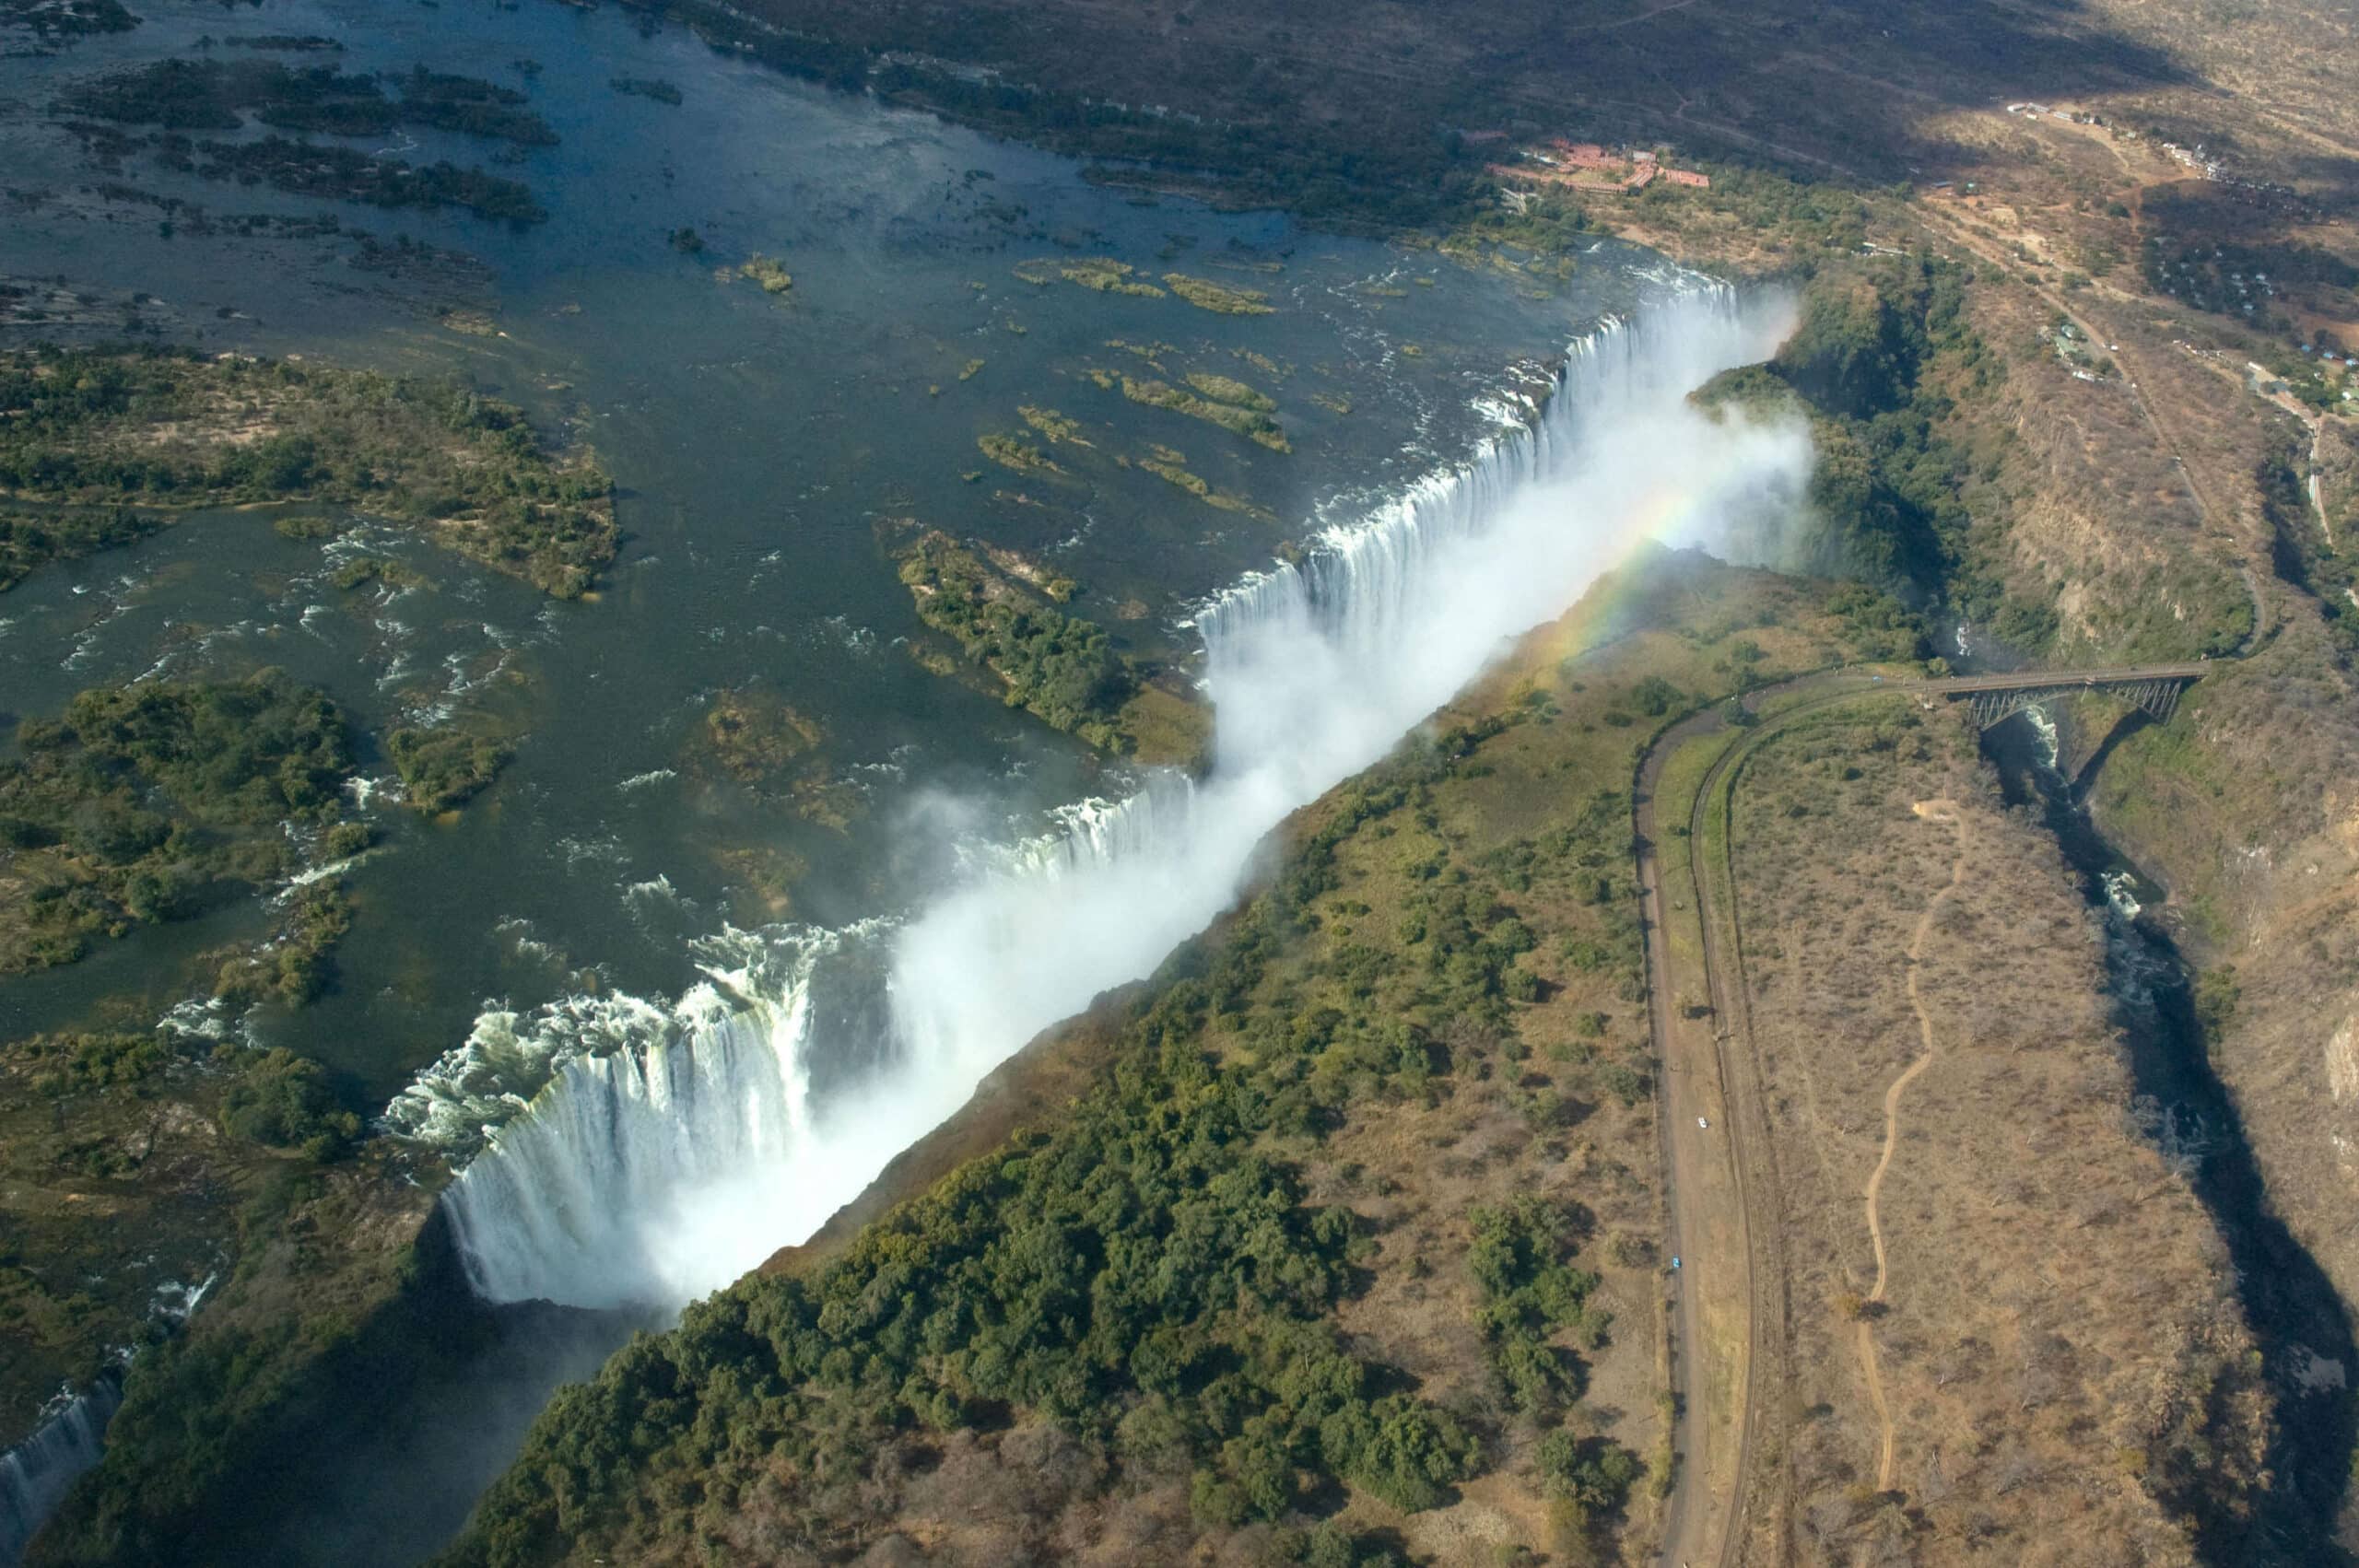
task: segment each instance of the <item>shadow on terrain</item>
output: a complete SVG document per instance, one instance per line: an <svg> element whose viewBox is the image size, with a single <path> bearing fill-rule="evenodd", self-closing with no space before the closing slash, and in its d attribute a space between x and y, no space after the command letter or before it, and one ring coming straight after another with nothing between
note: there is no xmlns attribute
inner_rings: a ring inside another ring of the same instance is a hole
<svg viewBox="0 0 2359 1568"><path fill-rule="evenodd" d="M2086 798L2106 764L2118 745L2130 736L2152 724L2152 719L2141 709L2131 708L2118 718L2097 746L2077 769L2069 785L2069 799L2076 809Z"/></svg>
<svg viewBox="0 0 2359 1568"><path fill-rule="evenodd" d="M656 0L650 12L692 19L712 35L743 41L769 64L826 82L869 82L879 93L1072 151L1212 175L1242 197L1267 196L1301 210L1407 218L1453 177L1475 178L1496 147L1461 143L1460 131L1670 137L1689 149L1743 160L1830 164L1877 182L1903 177L1928 154L1916 128L1927 110L2199 83L2200 77L2165 50L2114 31L2082 0L1820 6L1806 0L1451 0L1386 10L1379 22L1346 0L1299 0L1284 6L1205 0L1150 18L1082 0L984 0L949 11L921 0L748 0L728 16L702 0ZM999 75L968 80L924 61L983 67Z"/></svg>
<svg viewBox="0 0 2359 1568"><path fill-rule="evenodd" d="M69 1498L57 1521L69 1539L37 1541L33 1561L147 1561L141 1542L170 1541L171 1561L187 1568L411 1568L454 1538L481 1491L512 1461L529 1427L560 1383L588 1377L636 1328L659 1327L652 1319L536 1304L492 1307L473 1294L439 1206L418 1237L410 1280L345 1340L310 1358L252 1436L227 1436L241 1468L226 1485L202 1487L195 1513L156 1508L151 1480L170 1483L173 1452L141 1453L138 1474L111 1477L103 1467ZM147 1494L130 1539L112 1537L109 1520L122 1518L121 1497L104 1498L93 1480ZM205 1439L219 1444L226 1435L205 1428ZM158 1411L166 1423L186 1412Z"/></svg>
<svg viewBox="0 0 2359 1568"><path fill-rule="evenodd" d="M2241 1305L2261 1351L2278 1432L2270 1464L2277 1479L2250 1520L2218 1516L2199 1495L2170 1500L2197 1518L2201 1556L2212 1563L2348 1564L2353 1560L2332 1542L2359 1440L2359 1399L2342 1379L2359 1371L2359 1347L2349 1311L2323 1270L2274 1212L2236 1106L2213 1070L2193 989L2194 970L2158 922L2144 916L2125 921L2111 910L2104 878L2132 868L2101 837L2078 802L2117 743L2150 720L2134 711L2117 723L2070 786L2040 766L2025 722L2015 719L1985 733L1985 751L1998 766L2007 800L2040 809L2093 905L2108 913L2107 970L2137 1092L2159 1107L2154 1136L2187 1176L2227 1248ZM2319 1375L2327 1363L2340 1363L2341 1373Z"/></svg>

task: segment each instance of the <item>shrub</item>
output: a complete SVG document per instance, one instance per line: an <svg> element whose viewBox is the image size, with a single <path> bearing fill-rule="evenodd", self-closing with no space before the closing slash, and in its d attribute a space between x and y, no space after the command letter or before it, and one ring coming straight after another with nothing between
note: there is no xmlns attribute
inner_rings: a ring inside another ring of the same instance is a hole
<svg viewBox="0 0 2359 1568"><path fill-rule="evenodd" d="M333 1158L361 1131L358 1117L337 1107L321 1065L279 1047L246 1059L223 1098L223 1126L235 1136L274 1147L297 1147L314 1159Z"/></svg>
<svg viewBox="0 0 2359 1568"><path fill-rule="evenodd" d="M457 807L489 784L513 754L508 746L495 738L457 728L428 730L403 727L387 735L387 746L410 804L422 812L439 813Z"/></svg>

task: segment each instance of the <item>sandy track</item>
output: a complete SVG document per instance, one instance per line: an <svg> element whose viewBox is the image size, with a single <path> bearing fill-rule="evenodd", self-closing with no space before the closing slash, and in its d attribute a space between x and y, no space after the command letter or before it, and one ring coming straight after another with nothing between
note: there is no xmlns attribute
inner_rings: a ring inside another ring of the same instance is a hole
<svg viewBox="0 0 2359 1568"><path fill-rule="evenodd" d="M1872 1306L1885 1300L1889 1274L1884 1235L1880 1217L1880 1193L1899 1141L1899 1107L1908 1085L1934 1062L1935 1045L1932 1021L1920 995L1919 974L1924 945L1943 904L1962 882L1966 859L1962 848L1953 860L1948 882L1929 903L1913 933L1906 954L1908 966L1906 989L1919 1029L1920 1053L1893 1082L1884 1096L1884 1135L1881 1156L1863 1190L1863 1203L1875 1264L1874 1284L1865 1299ZM1891 1489L1896 1435L1881 1380L1872 1315L1862 1315L1857 1332L1860 1356L1872 1403L1876 1410L1881 1434L1877 1490ZM1919 802L1916 809L1920 818L1958 827L1961 821L1954 805L1946 801Z"/></svg>

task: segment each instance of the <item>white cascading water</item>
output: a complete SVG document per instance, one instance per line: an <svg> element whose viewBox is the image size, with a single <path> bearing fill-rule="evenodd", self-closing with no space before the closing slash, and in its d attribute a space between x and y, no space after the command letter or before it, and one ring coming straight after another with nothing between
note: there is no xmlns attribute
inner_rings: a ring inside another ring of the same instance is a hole
<svg viewBox="0 0 2359 1568"><path fill-rule="evenodd" d="M1067 807L1058 833L997 856L908 921L835 932L727 933L700 954L708 978L669 1011L622 999L573 999L526 1021L495 1012L388 1111L395 1129L475 1155L444 1196L475 1285L495 1302L544 1297L581 1306L682 1305L811 1233L1028 1039L1114 986L1140 977L1234 900L1250 877L1257 848L1287 813L1377 760L1524 631L1559 614L1641 542L1717 543L1732 519L1799 498L1811 462L1803 431L1702 415L1685 395L1720 370L1766 358L1792 324L1790 303L1698 288L1575 344L1552 399L1461 469L1429 478L1370 516L1320 535L1303 562L1252 576L1198 614L1216 720L1215 764L1200 784L1161 778L1125 802Z"/></svg>
<svg viewBox="0 0 2359 1568"><path fill-rule="evenodd" d="M32 1433L0 1456L0 1563L17 1563L41 1523L61 1501L70 1483L100 1460L105 1427L122 1400L115 1378L107 1375L53 1410Z"/></svg>

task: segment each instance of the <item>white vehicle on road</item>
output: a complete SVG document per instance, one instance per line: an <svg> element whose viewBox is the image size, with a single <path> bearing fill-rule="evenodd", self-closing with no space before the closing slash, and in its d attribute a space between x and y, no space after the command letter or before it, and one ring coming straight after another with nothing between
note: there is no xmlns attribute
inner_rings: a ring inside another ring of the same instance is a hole
<svg viewBox="0 0 2359 1568"><path fill-rule="evenodd" d="M1708 1130L1709 1125L1708 1121L1706 1117L1699 1116L1697 1118L1697 1124L1700 1129Z"/></svg>

